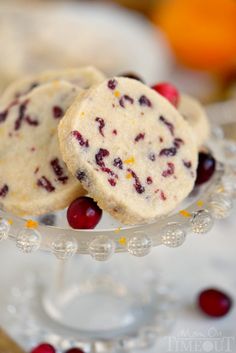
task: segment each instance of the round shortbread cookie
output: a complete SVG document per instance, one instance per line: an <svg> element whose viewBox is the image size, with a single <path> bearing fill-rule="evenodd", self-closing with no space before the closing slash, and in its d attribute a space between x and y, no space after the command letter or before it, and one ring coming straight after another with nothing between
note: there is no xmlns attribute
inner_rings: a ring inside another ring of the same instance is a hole
<svg viewBox="0 0 236 353"><path fill-rule="evenodd" d="M190 96L185 94L181 94L180 97L179 106L178 104L178 109L180 113L185 119L193 129L196 140L198 147L201 147L208 138L209 138L210 134L210 125L207 116L203 107L197 100Z"/></svg>
<svg viewBox="0 0 236 353"><path fill-rule="evenodd" d="M195 178L197 162L197 149L191 128L174 107L164 98L157 93L140 82L126 78L112 78L91 88L78 96L61 121L58 128L60 146L62 157L69 169L83 185L100 206L122 222L128 224L136 224L151 221L172 211L189 193L193 187Z"/></svg>
<svg viewBox="0 0 236 353"><path fill-rule="evenodd" d="M24 79L13 82L4 92L0 99L0 104L9 104L13 100L23 95L27 94L35 88L42 84L56 80L63 80L68 81L73 84L82 88L86 89L90 87L94 84L96 84L106 79L103 73L97 69L91 66L87 66L76 69L71 69L45 72L34 76L30 76Z"/></svg>
<svg viewBox="0 0 236 353"><path fill-rule="evenodd" d="M62 81L56 81L39 86L29 93L15 100L11 105L6 107L0 106L0 205L5 209L19 215L37 215L63 208L67 206L73 199L85 193L81 185L69 172L62 160L59 148L57 131L58 123L65 112L82 89L68 82Z"/></svg>

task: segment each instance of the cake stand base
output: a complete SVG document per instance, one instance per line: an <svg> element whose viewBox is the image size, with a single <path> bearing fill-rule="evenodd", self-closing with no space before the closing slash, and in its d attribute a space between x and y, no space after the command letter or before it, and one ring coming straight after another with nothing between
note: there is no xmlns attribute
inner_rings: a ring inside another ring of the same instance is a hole
<svg viewBox="0 0 236 353"><path fill-rule="evenodd" d="M156 342L157 338L169 332L174 322L174 318L177 308L176 301L169 288L163 285L155 272L145 265L144 261L122 254L106 262L95 262L87 256L75 257L70 261L64 262L55 259L55 270L47 283L41 281L37 274L32 274L16 285L12 291L7 308L8 312L8 322L9 330L18 341L29 348L40 342L45 341L52 343L61 352L73 346L77 346L88 352L117 352L150 347Z"/></svg>

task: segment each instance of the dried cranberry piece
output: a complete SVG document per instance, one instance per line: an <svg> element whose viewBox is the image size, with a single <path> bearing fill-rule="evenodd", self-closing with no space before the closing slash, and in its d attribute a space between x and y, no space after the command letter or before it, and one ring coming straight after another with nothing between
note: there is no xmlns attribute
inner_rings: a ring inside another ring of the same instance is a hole
<svg viewBox="0 0 236 353"><path fill-rule="evenodd" d="M106 173L117 178L119 177L109 168L105 166L100 168L102 169L101 170Z"/></svg>
<svg viewBox="0 0 236 353"><path fill-rule="evenodd" d="M167 119L162 116L160 116L159 119L162 123L163 121L163 124L165 124L169 130L172 136L174 136L174 125L167 120Z"/></svg>
<svg viewBox="0 0 236 353"><path fill-rule="evenodd" d="M15 122L15 130L19 130L24 119L25 114L27 106L29 102L29 100L25 100L21 105L20 103L19 109L19 113L18 117Z"/></svg>
<svg viewBox="0 0 236 353"><path fill-rule="evenodd" d="M164 202L167 198L164 192L161 190L160 192L161 198Z"/></svg>
<svg viewBox="0 0 236 353"><path fill-rule="evenodd" d="M121 159L121 158L118 157L114 159L113 164L115 166L119 168L119 169L123 169L123 163Z"/></svg>
<svg viewBox="0 0 236 353"><path fill-rule="evenodd" d="M103 160L106 157L110 154L108 150L101 148L100 148L98 153L95 156L96 163L100 166L102 172L104 172L118 179L118 175L113 172L110 168L106 167L106 166ZM112 178L111 178L107 181L113 186L117 185L116 184L115 180Z"/></svg>
<svg viewBox="0 0 236 353"><path fill-rule="evenodd" d="M0 123L4 122L6 119L8 114L8 110L6 110L0 113Z"/></svg>
<svg viewBox="0 0 236 353"><path fill-rule="evenodd" d="M167 164L168 168L162 172L162 176L165 177L166 177L170 176L174 174L175 168L174 164L172 162L168 162Z"/></svg>
<svg viewBox="0 0 236 353"><path fill-rule="evenodd" d="M125 101L130 102L128 103L132 104L134 103L134 99L127 95L123 95L120 99L119 102L120 106L124 108L125 108Z"/></svg>
<svg viewBox="0 0 236 353"><path fill-rule="evenodd" d="M60 159L57 158L53 159L50 163L53 169L54 173L58 176L62 176L63 174L63 169L60 165L59 160Z"/></svg>
<svg viewBox="0 0 236 353"><path fill-rule="evenodd" d="M85 172L83 171L78 170L76 173L76 177L79 181L83 181L86 180L87 176Z"/></svg>
<svg viewBox="0 0 236 353"><path fill-rule="evenodd" d="M140 140L144 139L145 135L145 133L140 133L135 137L134 141L137 142Z"/></svg>
<svg viewBox="0 0 236 353"><path fill-rule="evenodd" d="M58 177L58 181L59 181L63 184L65 184L68 180L69 179L68 176L60 176L62 177Z"/></svg>
<svg viewBox="0 0 236 353"><path fill-rule="evenodd" d="M80 132L75 130L71 132L72 136L74 136L78 142L79 142L80 146L85 146L87 148L89 147L89 143L87 139L84 139Z"/></svg>
<svg viewBox="0 0 236 353"><path fill-rule="evenodd" d="M183 163L185 167L189 169L190 168L192 167L192 162L190 161L184 161L183 159Z"/></svg>
<svg viewBox="0 0 236 353"><path fill-rule="evenodd" d="M60 118L64 115L64 112L62 108L58 106L54 106L52 109L53 116L55 119L59 119Z"/></svg>
<svg viewBox="0 0 236 353"><path fill-rule="evenodd" d="M107 84L107 85L109 89L114 90L117 86L118 83L117 80L113 79L110 79Z"/></svg>
<svg viewBox="0 0 236 353"><path fill-rule="evenodd" d="M8 115L9 111L12 107L18 103L18 100L16 99L14 100L13 100L3 112L0 112L0 123L4 122L6 119Z"/></svg>
<svg viewBox="0 0 236 353"><path fill-rule="evenodd" d="M44 188L47 192L51 192L55 191L55 188L49 180L44 176L41 177L41 178L37 180L37 185L40 187Z"/></svg>
<svg viewBox="0 0 236 353"><path fill-rule="evenodd" d="M100 134L104 137L103 129L105 125L104 119L100 118L101 117L96 117L95 121L99 123L99 127L98 127Z"/></svg>
<svg viewBox="0 0 236 353"><path fill-rule="evenodd" d="M137 193L142 194L144 191L145 193L145 189L142 185L140 181L140 180L136 174L132 169L128 168L127 171L131 174L135 181L135 183L133 184Z"/></svg>
<svg viewBox="0 0 236 353"><path fill-rule="evenodd" d="M56 179L64 184L67 182L68 178L68 176L64 175L64 171L60 164L59 160L60 159L57 158L53 159L50 163L50 164L56 176L59 177Z"/></svg>
<svg viewBox="0 0 236 353"><path fill-rule="evenodd" d="M139 104L142 106L146 106L151 107L152 105L151 101L144 95L142 95L139 99Z"/></svg>
<svg viewBox="0 0 236 353"><path fill-rule="evenodd" d="M110 155L108 154L110 154L108 150L101 148L100 148L98 153L95 156L96 163L101 167L105 167L105 165L103 159L108 156Z"/></svg>
<svg viewBox="0 0 236 353"><path fill-rule="evenodd" d="M15 94L15 98L20 98L20 97L29 93L35 88L39 86L39 83L35 82L33 82L28 88L28 89L22 92L18 92Z"/></svg>
<svg viewBox="0 0 236 353"><path fill-rule="evenodd" d="M156 159L156 155L154 153L150 153L148 156L148 157L151 161L155 161Z"/></svg>
<svg viewBox="0 0 236 353"><path fill-rule="evenodd" d="M9 191L9 188L7 184L4 184L2 188L0 190L0 197L5 198Z"/></svg>
<svg viewBox="0 0 236 353"><path fill-rule="evenodd" d="M171 156L175 156L177 152L177 149L174 147L170 147L172 148L165 148L160 151L159 156L167 156L167 157Z"/></svg>
<svg viewBox="0 0 236 353"><path fill-rule="evenodd" d="M153 181L151 177L149 175L146 180L147 184L149 184L149 185L153 183Z"/></svg>
<svg viewBox="0 0 236 353"><path fill-rule="evenodd" d="M110 185L114 187L115 185L116 187L116 181L114 179L110 178L109 177L108 181L110 184Z"/></svg>
<svg viewBox="0 0 236 353"><path fill-rule="evenodd" d="M39 125L39 121L37 120L30 119L32 118L30 116L26 116L25 119L26 122L30 125L34 126L38 126Z"/></svg>
<svg viewBox="0 0 236 353"><path fill-rule="evenodd" d="M180 138L175 138L174 141L174 145L178 150L183 143L184 145L184 141Z"/></svg>

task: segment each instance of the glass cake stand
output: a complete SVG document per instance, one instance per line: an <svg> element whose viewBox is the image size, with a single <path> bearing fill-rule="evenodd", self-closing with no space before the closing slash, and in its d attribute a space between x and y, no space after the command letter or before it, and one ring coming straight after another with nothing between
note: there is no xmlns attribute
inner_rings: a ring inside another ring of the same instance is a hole
<svg viewBox="0 0 236 353"><path fill-rule="evenodd" d="M14 241L18 249L27 254L41 250L54 255L55 270L47 284L37 275L31 276L21 283L9 299L14 312L18 311L17 321L14 317L14 324L18 326L18 330L29 342L48 341L57 346L60 352L71 346L79 346L87 352L108 352L127 351L137 348L145 348L155 343L156 339L170 329L177 306L172 291L159 280L157 274L145 266L139 258L148 255L153 247L161 245L174 248L181 246L190 234L196 235L206 233L212 228L215 219L221 219L229 216L236 193L236 143L222 139L222 130L217 126L208 145L217 161L215 173L208 183L195 189L175 212L152 223L143 225L126 227L119 224L107 215L104 215L98 229L90 231L69 229L66 224L65 211L37 218L22 219L2 210L0 212L0 241L8 239ZM122 253L130 253L127 263Z"/></svg>

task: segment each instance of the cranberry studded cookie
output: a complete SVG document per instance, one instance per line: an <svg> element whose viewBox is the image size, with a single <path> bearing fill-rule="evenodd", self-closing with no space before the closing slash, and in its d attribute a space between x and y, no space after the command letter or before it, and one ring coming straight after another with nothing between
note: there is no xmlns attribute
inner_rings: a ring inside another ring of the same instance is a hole
<svg viewBox="0 0 236 353"><path fill-rule="evenodd" d="M60 147L63 159L71 172L83 185L100 206L122 222L128 224L137 224L151 221L172 211L189 193L193 187L195 179L197 162L197 149L192 130L184 119L170 103L156 92L136 80L115 77L95 86L78 96L61 121L58 127Z"/></svg>
<svg viewBox="0 0 236 353"><path fill-rule="evenodd" d="M190 125L192 128L194 132L198 147L201 147L208 138L210 135L210 125L206 114L203 107L197 100L190 96L185 94L181 94L179 102L178 109L180 113Z"/></svg>
<svg viewBox="0 0 236 353"><path fill-rule="evenodd" d="M5 91L2 96L0 100L3 104L9 104L13 100L23 95L29 93L33 89L41 85L42 84L56 80L64 80L69 82L82 88L86 89L97 83L101 82L106 79L104 75L101 71L91 66L86 67L82 67L77 69L71 69L56 71L52 71L46 72L17 81L12 83Z"/></svg>
<svg viewBox="0 0 236 353"><path fill-rule="evenodd" d="M85 193L81 185L69 172L61 157L58 140L57 129L60 120L77 95L82 89L68 82L58 80L40 86L24 96L17 98L8 106L0 106L0 205L5 209L20 215L37 215L63 208L67 206L70 202L78 196Z"/></svg>

